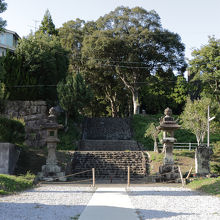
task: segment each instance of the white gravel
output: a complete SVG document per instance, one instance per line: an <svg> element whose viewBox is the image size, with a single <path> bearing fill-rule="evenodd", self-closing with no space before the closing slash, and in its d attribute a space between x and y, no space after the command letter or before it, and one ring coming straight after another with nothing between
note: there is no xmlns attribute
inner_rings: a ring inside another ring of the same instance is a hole
<svg viewBox="0 0 220 220"><path fill-rule="evenodd" d="M42 219L47 220L69 220L81 214L84 209L91 198L93 194L92 188L86 187L79 187L68 185L46 185L41 187L37 188L15 195L0 197L0 220L38 220Z"/></svg>
<svg viewBox="0 0 220 220"><path fill-rule="evenodd" d="M198 192L192 191L188 189L183 188L167 187L131 187L129 192L129 196L131 200L133 205L136 209L139 216L141 220L152 219L166 219L177 220L181 219L194 220L220 220L220 198L212 196L205 195Z"/></svg>

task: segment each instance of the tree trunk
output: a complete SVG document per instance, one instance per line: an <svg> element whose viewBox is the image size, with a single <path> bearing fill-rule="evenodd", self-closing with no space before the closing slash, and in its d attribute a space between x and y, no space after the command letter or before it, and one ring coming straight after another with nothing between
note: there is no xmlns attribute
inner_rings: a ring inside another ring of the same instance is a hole
<svg viewBox="0 0 220 220"><path fill-rule="evenodd" d="M133 106L133 111L134 115L137 114L141 113L140 112L140 107L138 94L138 90L134 88L134 92L132 92Z"/></svg>
<svg viewBox="0 0 220 220"><path fill-rule="evenodd" d="M117 107L116 106L113 100L110 99L111 106L112 116L113 117L117 117L118 115Z"/></svg>
<svg viewBox="0 0 220 220"><path fill-rule="evenodd" d="M157 140L155 138L154 143L154 152L155 152L159 153L158 144L157 145Z"/></svg>
<svg viewBox="0 0 220 220"><path fill-rule="evenodd" d="M69 112L65 111L65 122L64 126L67 127L68 123L68 113Z"/></svg>

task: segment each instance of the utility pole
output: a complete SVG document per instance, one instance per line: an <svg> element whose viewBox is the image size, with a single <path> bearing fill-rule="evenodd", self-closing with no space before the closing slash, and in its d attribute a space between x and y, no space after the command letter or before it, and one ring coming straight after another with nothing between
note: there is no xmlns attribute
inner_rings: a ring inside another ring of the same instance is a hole
<svg viewBox="0 0 220 220"><path fill-rule="evenodd" d="M213 120L214 118L215 120L215 116L211 118L210 117L210 106L208 106L208 110L207 121L207 147L209 147L210 143L210 123L209 122Z"/></svg>
<svg viewBox="0 0 220 220"><path fill-rule="evenodd" d="M36 33L37 29L37 23L41 21L35 20L33 20L35 24L34 25L34 26L27 25L30 27L34 28L35 31L33 32ZM32 31L32 30L31 29L31 31Z"/></svg>
<svg viewBox="0 0 220 220"><path fill-rule="evenodd" d="M35 24L34 29L35 27L35 33L37 30L37 23L41 21L35 20L33 20Z"/></svg>

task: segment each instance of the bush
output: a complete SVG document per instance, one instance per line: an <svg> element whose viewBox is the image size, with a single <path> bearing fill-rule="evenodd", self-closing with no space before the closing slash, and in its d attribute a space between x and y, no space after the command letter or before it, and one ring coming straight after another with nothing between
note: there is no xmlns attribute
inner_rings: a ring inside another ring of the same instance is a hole
<svg viewBox="0 0 220 220"><path fill-rule="evenodd" d="M25 138L25 133L24 124L20 123L22 122L14 119L9 119L2 117L0 117L0 142L9 142L15 144L21 144L24 142Z"/></svg>
<svg viewBox="0 0 220 220"><path fill-rule="evenodd" d="M0 174L0 194L9 194L15 192L21 191L32 187L35 176L29 173L25 174L27 175L18 176L14 176L10 175Z"/></svg>
<svg viewBox="0 0 220 220"><path fill-rule="evenodd" d="M68 129L67 131L63 130L59 130L58 135L58 139L59 137L60 141L57 146L57 150L76 150L77 148L77 143L80 138L80 128L78 128L76 124L72 118L69 118L68 123ZM58 123L63 124L64 124L64 116L61 115L58 119ZM79 117L78 120L80 120Z"/></svg>

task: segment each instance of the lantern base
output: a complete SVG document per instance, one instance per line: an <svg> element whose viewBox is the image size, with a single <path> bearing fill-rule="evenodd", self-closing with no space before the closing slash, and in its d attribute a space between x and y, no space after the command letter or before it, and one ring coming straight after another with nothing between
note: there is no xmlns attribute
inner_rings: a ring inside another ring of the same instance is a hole
<svg viewBox="0 0 220 220"><path fill-rule="evenodd" d="M43 165L42 168L42 172L38 173L38 176L39 180L50 181L66 181L65 173L63 172L61 172L61 168L57 165L51 164L46 164L48 165Z"/></svg>
<svg viewBox="0 0 220 220"><path fill-rule="evenodd" d="M178 166L176 166L172 164L168 165L168 164L164 165L163 165L159 167L159 173L160 173L162 177L162 181L172 181L176 182L180 177L180 175L178 170Z"/></svg>

